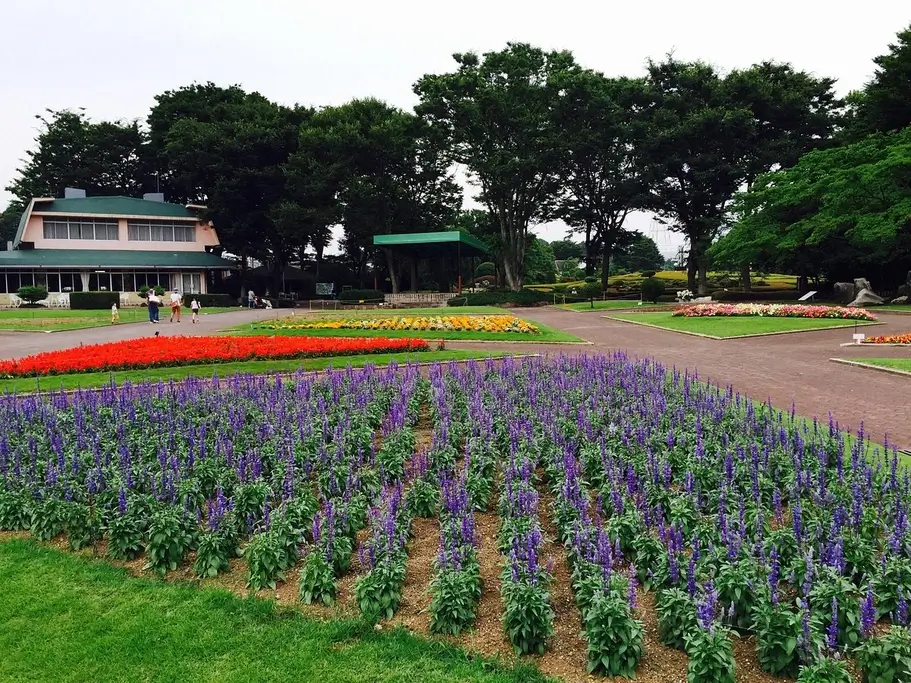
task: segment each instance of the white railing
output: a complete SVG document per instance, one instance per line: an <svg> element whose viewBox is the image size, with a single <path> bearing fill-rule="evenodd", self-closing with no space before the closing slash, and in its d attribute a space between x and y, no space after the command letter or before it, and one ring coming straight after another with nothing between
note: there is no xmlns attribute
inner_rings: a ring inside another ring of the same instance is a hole
<svg viewBox="0 0 911 683"><path fill-rule="evenodd" d="M385 303L390 304L419 303L423 304L430 303L442 304L459 295L452 293L432 293L410 292L402 292L397 294L385 294L384 299Z"/></svg>

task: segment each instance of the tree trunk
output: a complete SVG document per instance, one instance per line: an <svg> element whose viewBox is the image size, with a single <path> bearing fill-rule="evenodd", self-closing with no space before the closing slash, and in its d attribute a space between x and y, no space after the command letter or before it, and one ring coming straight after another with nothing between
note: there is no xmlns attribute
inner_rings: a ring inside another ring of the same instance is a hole
<svg viewBox="0 0 911 683"><path fill-rule="evenodd" d="M602 260L601 283L602 294L606 293L608 287L611 256L612 249L605 244Z"/></svg>
<svg viewBox="0 0 911 683"><path fill-rule="evenodd" d="M595 260L595 256L591 238L592 227L590 222L587 222L585 228L585 251L586 255L585 262L585 274L587 278L592 275L594 271Z"/></svg>
<svg viewBox="0 0 911 683"><path fill-rule="evenodd" d="M390 278L392 293L395 294L399 293L399 288L397 266L395 256L391 249L385 249L387 260L387 264Z"/></svg>
<svg viewBox="0 0 911 683"><path fill-rule="evenodd" d="M322 263L323 257L324 245L320 244L315 247L315 275L314 277L315 281L319 281L320 272L320 268Z"/></svg>
<svg viewBox="0 0 911 683"><path fill-rule="evenodd" d="M707 267L704 255L700 255L698 265L698 289L700 297L708 294L707 275Z"/></svg>
<svg viewBox="0 0 911 683"><path fill-rule="evenodd" d="M504 261L504 269L505 283L508 288L513 291L520 291L522 287L522 283L520 275L517 270L517 267L514 259L507 257Z"/></svg>
<svg viewBox="0 0 911 683"><path fill-rule="evenodd" d="M741 265L741 276L742 288L744 292L751 292L751 283L750 264L746 263Z"/></svg>
<svg viewBox="0 0 911 683"><path fill-rule="evenodd" d="M697 292L697 263L696 259L695 246L691 243L687 259L687 288L692 292Z"/></svg>

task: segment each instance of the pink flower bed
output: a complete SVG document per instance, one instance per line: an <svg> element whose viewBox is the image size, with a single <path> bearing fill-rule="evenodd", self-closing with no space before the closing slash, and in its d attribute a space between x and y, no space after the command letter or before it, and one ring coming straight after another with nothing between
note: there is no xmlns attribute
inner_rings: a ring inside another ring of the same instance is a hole
<svg viewBox="0 0 911 683"><path fill-rule="evenodd" d="M715 317L748 316L806 318L823 318L868 321L875 321L876 317L866 309L796 304L756 304L752 303L726 304L700 304L682 307L676 310L672 315L686 317Z"/></svg>

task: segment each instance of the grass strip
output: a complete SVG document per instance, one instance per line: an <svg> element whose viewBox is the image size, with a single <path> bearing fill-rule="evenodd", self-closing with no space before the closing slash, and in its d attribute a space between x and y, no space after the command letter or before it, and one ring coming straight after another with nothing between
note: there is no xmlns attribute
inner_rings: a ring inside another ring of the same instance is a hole
<svg viewBox="0 0 911 683"><path fill-rule="evenodd" d="M497 683L544 682L544 677L529 665L510 669L487 660L474 659L458 648L414 636L401 629L383 629L380 633L361 621L316 621L262 599L240 599L222 590L129 577L124 569L40 546L29 540L11 540L0 544L0 605L0 680L62 683L140 681L148 683L183 681L230 683L297 681L319 681L323 683L462 682Z"/></svg>

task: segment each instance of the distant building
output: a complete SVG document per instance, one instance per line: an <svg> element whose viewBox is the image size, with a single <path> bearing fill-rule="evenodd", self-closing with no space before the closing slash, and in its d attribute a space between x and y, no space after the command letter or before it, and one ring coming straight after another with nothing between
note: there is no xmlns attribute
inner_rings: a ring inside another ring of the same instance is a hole
<svg viewBox="0 0 911 683"><path fill-rule="evenodd" d="M30 201L20 220L15 238L6 251L0 251L0 306L13 303L19 287L26 285L44 286L49 290L48 305L67 305L68 293L75 291L120 291L122 305L140 304L138 293L143 286L160 286L168 290L176 288L185 293L207 293L236 265L221 257L219 240L214 226L200 217L205 207L166 203L162 194L148 194L141 199L126 197L87 197L84 191L67 189L64 198L35 198Z"/></svg>

